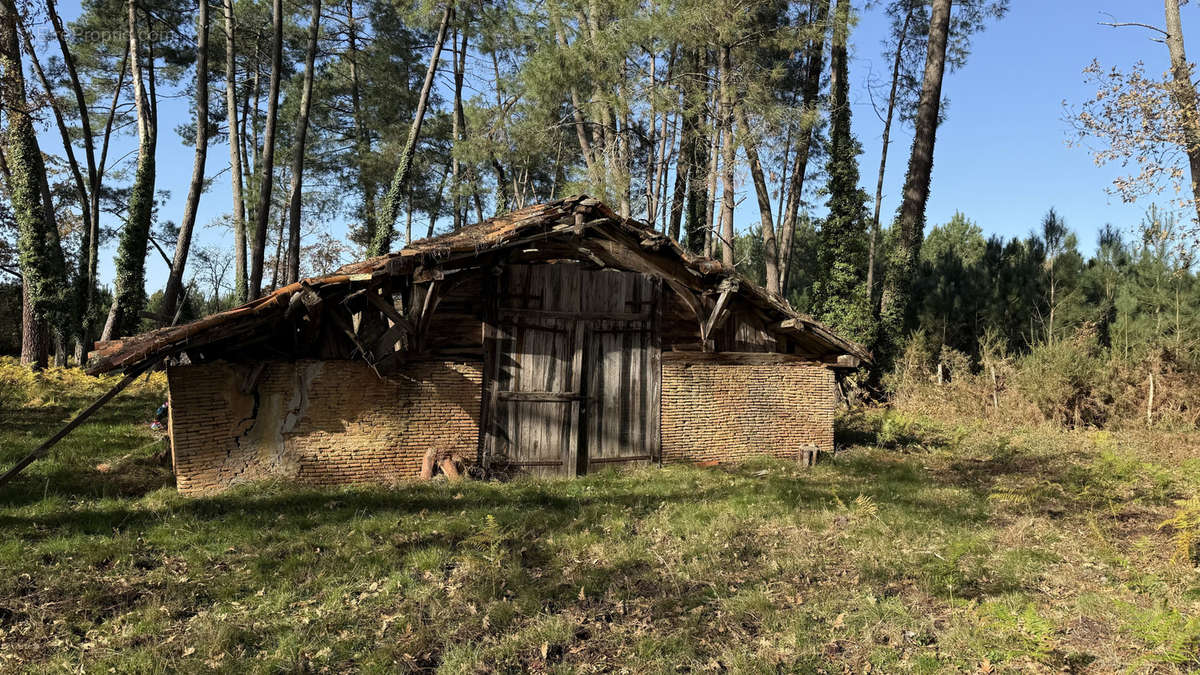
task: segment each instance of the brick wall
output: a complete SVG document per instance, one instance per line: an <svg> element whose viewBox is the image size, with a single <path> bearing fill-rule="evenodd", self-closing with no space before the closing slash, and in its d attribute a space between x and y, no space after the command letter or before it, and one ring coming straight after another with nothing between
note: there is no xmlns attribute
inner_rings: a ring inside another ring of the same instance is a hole
<svg viewBox="0 0 1200 675"><path fill-rule="evenodd" d="M801 363L761 365L696 364L664 363L662 375L662 450L664 462L735 461L764 454L795 460L802 445L814 445L825 451L833 450L834 373L820 364Z"/></svg>
<svg viewBox="0 0 1200 675"><path fill-rule="evenodd" d="M168 379L171 414L169 422L179 491L185 494L208 494L241 482L276 477L309 484L339 484L357 482L387 482L418 475L424 453L431 448L456 452L471 460L476 454L480 400L481 369L477 363L416 362L385 383L362 362L349 361L268 362L249 393L244 393L253 374L251 366L217 363L169 368Z"/></svg>

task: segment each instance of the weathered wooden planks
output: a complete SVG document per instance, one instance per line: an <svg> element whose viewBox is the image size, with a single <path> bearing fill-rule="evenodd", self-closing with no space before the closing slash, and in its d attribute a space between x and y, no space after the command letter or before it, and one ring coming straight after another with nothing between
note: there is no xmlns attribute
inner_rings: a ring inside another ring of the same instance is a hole
<svg viewBox="0 0 1200 675"><path fill-rule="evenodd" d="M483 452L503 454L513 463L532 473L544 475L572 475L610 464L646 461L659 456L660 345L657 330L661 301L660 282L646 274L590 269L578 264L509 265L505 273L504 294L495 296L494 328L485 329L488 359L485 370L494 373L483 418L488 428L483 440Z"/></svg>

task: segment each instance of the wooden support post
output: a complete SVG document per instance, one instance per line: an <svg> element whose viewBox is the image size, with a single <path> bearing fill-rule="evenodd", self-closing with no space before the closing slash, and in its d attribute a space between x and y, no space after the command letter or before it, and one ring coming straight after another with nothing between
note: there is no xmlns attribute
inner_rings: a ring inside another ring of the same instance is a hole
<svg viewBox="0 0 1200 675"><path fill-rule="evenodd" d="M700 347L703 351L706 342L703 336L705 325L705 316L702 307L701 301L692 291L681 284L669 278L666 278L666 283L692 312L697 320L701 336Z"/></svg>
<svg viewBox="0 0 1200 675"><path fill-rule="evenodd" d="M251 368L245 375L239 385L239 390L242 395L249 395L256 389L258 384L265 369L266 363L260 361Z"/></svg>
<svg viewBox="0 0 1200 675"><path fill-rule="evenodd" d="M701 340L707 349L708 342L712 333L723 321L725 317L727 304L731 294L737 289L736 284L731 285L725 285L718 299L701 330Z"/></svg>
<svg viewBox="0 0 1200 675"><path fill-rule="evenodd" d="M171 353L168 352L153 358L135 367L121 380L108 391L76 416L57 432L0 477L0 488L8 483L34 461L48 454L49 450L141 375L165 359Z"/></svg>
<svg viewBox="0 0 1200 675"><path fill-rule="evenodd" d="M801 447L799 460L801 465L807 467L815 466L816 465L820 449L813 445L806 445Z"/></svg>
<svg viewBox="0 0 1200 675"><path fill-rule="evenodd" d="M421 479L426 480L432 479L438 452L434 449L430 449L424 454L420 476Z"/></svg>
<svg viewBox="0 0 1200 675"><path fill-rule="evenodd" d="M1149 376L1149 388L1147 401L1146 418L1147 426L1148 428L1152 427L1154 400L1155 396L1155 381L1153 372L1151 372Z"/></svg>
<svg viewBox="0 0 1200 675"><path fill-rule="evenodd" d="M402 315L395 307L393 303L376 293L369 293L366 298L397 326L411 335L414 331L413 323Z"/></svg>
<svg viewBox="0 0 1200 675"><path fill-rule="evenodd" d="M440 287L438 280L432 280L428 284L416 323L416 351L420 352L424 350L425 339L430 321L440 299L439 293Z"/></svg>
<svg viewBox="0 0 1200 675"><path fill-rule="evenodd" d="M362 342L346 320L338 315L336 309L332 308L327 312L335 323L351 341L359 351L362 358L376 375L381 379L385 379L378 369L375 357L369 348Z"/></svg>
<svg viewBox="0 0 1200 675"><path fill-rule="evenodd" d="M998 412L999 408L998 399L998 391L996 371L994 364L989 366L992 385L992 397L995 410Z"/></svg>

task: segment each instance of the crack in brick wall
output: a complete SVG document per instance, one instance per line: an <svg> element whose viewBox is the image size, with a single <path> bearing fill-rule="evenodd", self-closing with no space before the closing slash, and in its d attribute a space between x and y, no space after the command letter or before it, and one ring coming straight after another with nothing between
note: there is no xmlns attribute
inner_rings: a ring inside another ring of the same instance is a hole
<svg viewBox="0 0 1200 675"><path fill-rule="evenodd" d="M479 364L439 362L410 364L405 377L382 382L365 364L351 361L268 362L251 391L243 394L238 385L245 380L246 367L220 363L168 368L171 415L170 425L179 491L185 494L209 494L243 482L274 478L307 484L330 485L360 482L389 482L419 474L422 458L428 449L454 452L473 459L478 436L481 372Z"/></svg>
<svg viewBox="0 0 1200 675"><path fill-rule="evenodd" d="M248 392L242 393L249 367L218 363L168 368L170 428L179 491L185 494L210 494L243 482L272 478L313 485L336 485L360 482L391 482L419 475L422 457L431 449L475 458L479 431L481 368L479 363L431 362L409 364L403 376L382 381L363 363L351 361L269 362ZM664 462L737 461L764 454L795 460L804 446L833 450L834 373L817 364L764 365L664 364L662 374L662 450Z"/></svg>

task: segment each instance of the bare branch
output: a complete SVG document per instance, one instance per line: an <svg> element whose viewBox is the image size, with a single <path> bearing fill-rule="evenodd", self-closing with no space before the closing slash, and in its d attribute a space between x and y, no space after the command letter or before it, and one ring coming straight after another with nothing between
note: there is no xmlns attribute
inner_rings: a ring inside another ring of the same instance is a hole
<svg viewBox="0 0 1200 675"><path fill-rule="evenodd" d="M1097 24L1112 27L1139 27L1155 31L1165 36L1169 35L1167 31L1159 27L1149 24L1139 22L1117 21L1111 13L1105 12L1101 12L1112 19L1112 21L1106 22L1099 22Z"/></svg>

